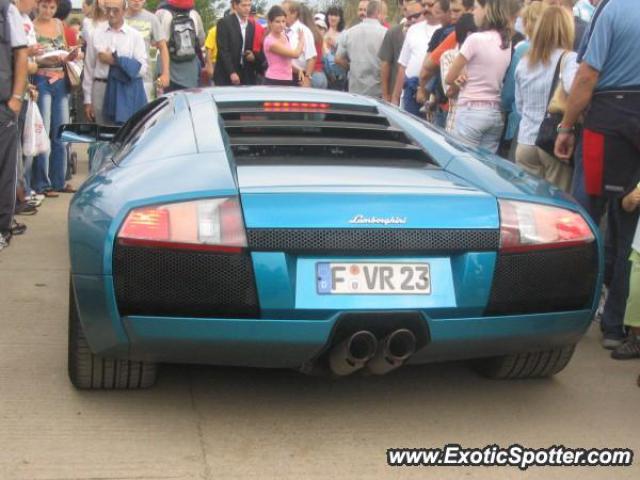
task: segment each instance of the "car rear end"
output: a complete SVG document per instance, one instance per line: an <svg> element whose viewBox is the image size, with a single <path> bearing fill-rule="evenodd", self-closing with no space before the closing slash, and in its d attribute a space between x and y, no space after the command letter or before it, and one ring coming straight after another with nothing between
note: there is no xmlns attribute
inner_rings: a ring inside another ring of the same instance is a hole
<svg viewBox="0 0 640 480"><path fill-rule="evenodd" d="M552 351L574 345L588 327L595 295L599 262L598 247L592 229L579 212L544 199L503 199L474 187L471 182L448 173L426 149L383 115L373 102L232 101L218 101L229 161L238 184L235 194L177 201L155 202L130 210L119 227L112 251L113 299L128 338L130 358L156 362L185 362L292 368L346 375L362 368L384 374L401 364Z"/></svg>

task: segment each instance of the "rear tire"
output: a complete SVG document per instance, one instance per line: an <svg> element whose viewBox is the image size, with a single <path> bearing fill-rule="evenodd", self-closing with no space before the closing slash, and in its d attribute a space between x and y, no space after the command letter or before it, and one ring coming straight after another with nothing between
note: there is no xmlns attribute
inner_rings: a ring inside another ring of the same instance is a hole
<svg viewBox="0 0 640 480"><path fill-rule="evenodd" d="M498 379L521 379L551 377L564 369L568 364L571 359L575 349L575 344L543 351L515 354L489 358L476 361L474 367L480 374L489 378Z"/></svg>
<svg viewBox="0 0 640 480"><path fill-rule="evenodd" d="M69 297L69 332L68 355L68 372L71 383L78 389L137 389L151 387L155 383L157 375L157 366L153 363L104 358L94 355L91 351L85 337L78 313L77 304L71 279L69 285L70 292Z"/></svg>

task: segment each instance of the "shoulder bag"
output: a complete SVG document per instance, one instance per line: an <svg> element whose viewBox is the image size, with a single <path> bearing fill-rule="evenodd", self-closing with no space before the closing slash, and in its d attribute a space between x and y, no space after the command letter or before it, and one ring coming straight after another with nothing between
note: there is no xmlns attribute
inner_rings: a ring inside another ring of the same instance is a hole
<svg viewBox="0 0 640 480"><path fill-rule="evenodd" d="M554 151L558 126L562 120L566 106L566 94L562 82L562 71L564 64L564 59L567 52L564 52L558 61L555 71L551 88L547 104L547 109L539 129L535 145L550 155L554 156Z"/></svg>

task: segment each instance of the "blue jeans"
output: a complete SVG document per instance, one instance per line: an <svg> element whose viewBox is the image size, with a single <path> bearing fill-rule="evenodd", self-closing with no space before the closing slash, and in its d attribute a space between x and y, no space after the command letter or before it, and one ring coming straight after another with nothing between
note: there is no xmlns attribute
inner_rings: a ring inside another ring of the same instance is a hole
<svg viewBox="0 0 640 480"><path fill-rule="evenodd" d="M403 100L403 109L409 113L419 117L424 118L424 117L419 110L423 106L416 101L416 97L417 89L419 85L419 79L416 77L406 78L404 83Z"/></svg>
<svg viewBox="0 0 640 480"><path fill-rule="evenodd" d="M311 76L311 88L326 89L328 88L328 82L327 77L325 73L321 71L315 71Z"/></svg>
<svg viewBox="0 0 640 480"><path fill-rule="evenodd" d="M24 168L23 166L24 171L23 180L26 195L31 195L31 191L33 190L32 183L32 173L33 169L34 157L32 156L23 156Z"/></svg>
<svg viewBox="0 0 640 480"><path fill-rule="evenodd" d="M601 329L605 337L621 339L625 338L624 320L627 298L629 294L629 278L631 270L631 264L628 260L632 250L631 246L638 221L638 211L626 212L621 205L621 196L609 198L607 204L607 228L605 242L605 284L609 287L609 291L601 319Z"/></svg>
<svg viewBox="0 0 640 480"><path fill-rule="evenodd" d="M38 192L42 192L47 189L60 190L64 189L67 162L65 145L56 137L60 126L69 122L69 91L64 77L51 84L46 76L35 75L34 80L39 92L38 104L46 130L51 138L51 149L49 153L38 155L34 160L33 167L32 188Z"/></svg>
<svg viewBox="0 0 640 480"><path fill-rule="evenodd" d="M447 121L448 112L443 110L439 105L434 113L433 120L433 124L443 129L445 129Z"/></svg>
<svg viewBox="0 0 640 480"><path fill-rule="evenodd" d="M498 108L484 107L472 107L463 105L456 107L456 114L452 134L462 141L474 147L481 147L487 149L493 153L497 152L503 129L504 122L502 113Z"/></svg>

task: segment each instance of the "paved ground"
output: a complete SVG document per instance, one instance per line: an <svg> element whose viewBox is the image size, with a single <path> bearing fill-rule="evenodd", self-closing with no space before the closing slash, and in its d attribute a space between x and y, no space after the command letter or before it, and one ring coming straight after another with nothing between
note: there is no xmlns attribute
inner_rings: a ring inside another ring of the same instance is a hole
<svg viewBox="0 0 640 480"><path fill-rule="evenodd" d="M640 362L614 363L598 345L594 330L579 344L574 360L562 374L549 381L494 382L481 379L460 363L408 368L382 378L352 378L337 382L303 376L294 372L183 366L165 366L155 389L139 392L77 392L70 386L66 375L68 259L66 241L66 212L69 196L47 200L36 217L22 217L30 230L0 256L0 480L11 479L198 479L343 478L347 479L502 478L512 479L549 478L640 478L640 457L632 468L604 469L573 468L503 469L387 468L384 454L389 447L438 447L450 442L478 448L493 443L506 446L516 442L533 448L561 444L574 447L628 447L640 454L640 389L635 384Z"/></svg>

